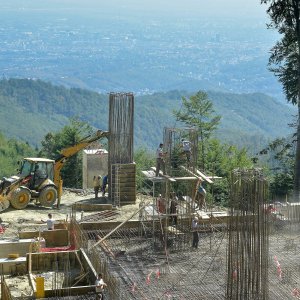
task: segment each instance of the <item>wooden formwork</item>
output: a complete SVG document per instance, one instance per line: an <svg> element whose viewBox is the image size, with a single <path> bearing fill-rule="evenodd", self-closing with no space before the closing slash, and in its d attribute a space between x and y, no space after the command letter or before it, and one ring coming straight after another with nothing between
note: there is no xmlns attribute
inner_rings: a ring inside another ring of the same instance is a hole
<svg viewBox="0 0 300 300"><path fill-rule="evenodd" d="M65 229L56 229L54 230L49 230L40 232L34 231L20 231L19 234L19 238L22 239L33 239L39 237L39 236L45 239L46 245L44 246L49 247L60 247L69 245L69 230Z"/></svg>
<svg viewBox="0 0 300 300"><path fill-rule="evenodd" d="M54 274L52 281L52 287L50 288L44 287L44 293L45 297L52 297L58 294L62 296L71 295L82 295L94 292L94 284L96 277L96 272L84 251L82 250L54 252L40 253L31 253L27 254L28 270L31 285L35 294L37 291L36 276L45 278L44 273ZM63 280L59 278L59 273L64 274ZM57 281L53 286L53 280Z"/></svg>
<svg viewBox="0 0 300 300"><path fill-rule="evenodd" d="M11 295L10 291L6 283L4 276L2 274L1 279L1 299L4 300L11 300L13 299Z"/></svg>
<svg viewBox="0 0 300 300"><path fill-rule="evenodd" d="M129 163L127 164L113 164L111 168L111 175L112 191L111 198L113 203L118 206L128 204L134 204L136 201L136 167L135 163Z"/></svg>

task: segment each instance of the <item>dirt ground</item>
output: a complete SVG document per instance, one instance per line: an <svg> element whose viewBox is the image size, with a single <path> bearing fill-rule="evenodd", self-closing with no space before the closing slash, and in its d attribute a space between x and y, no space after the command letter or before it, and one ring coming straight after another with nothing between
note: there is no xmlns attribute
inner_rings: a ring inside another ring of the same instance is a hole
<svg viewBox="0 0 300 300"><path fill-rule="evenodd" d="M53 219L59 222L70 218L72 213L72 205L78 202L97 204L109 203L107 199L102 198L98 199L94 199L94 195L92 191L72 192L64 190L59 210L55 207L51 208L47 208L36 205L34 203L30 203L26 209L22 210L17 210L10 207L9 209L0 213L0 217L5 228L5 232L0 234L0 239L4 239L17 238L19 231L47 230L46 225L40 220L47 220L49 212L53 215ZM27 275L21 276L6 276L6 281L9 287L13 297L30 296L33 292L29 283L29 279ZM118 213L113 221L121 221L125 220L129 217L136 211L139 209L139 202L145 200L143 197L139 197L134 205L128 205L115 209ZM98 213L96 212L76 212L76 219L79 220L84 217ZM131 219L138 219L138 213Z"/></svg>
<svg viewBox="0 0 300 300"><path fill-rule="evenodd" d="M0 213L0 217L6 229L1 238L12 238L17 237L19 231L32 230L46 230L46 225L41 220L47 220L49 212L53 215L53 219L57 221L57 222L70 219L72 212L72 205L78 202L97 204L109 203L108 200L102 199L94 199L94 195L92 191L72 192L65 190L62 196L60 208L58 210L55 205L53 208L47 208L31 203L23 210L17 210L10 207L10 208ZM119 213L115 220L122 221L131 216L133 212L138 210L139 204L143 199L138 199L136 204L124 206L115 210ZM76 212L76 219L79 220L83 217L97 213L95 212ZM137 214L133 219L137 219L139 214Z"/></svg>

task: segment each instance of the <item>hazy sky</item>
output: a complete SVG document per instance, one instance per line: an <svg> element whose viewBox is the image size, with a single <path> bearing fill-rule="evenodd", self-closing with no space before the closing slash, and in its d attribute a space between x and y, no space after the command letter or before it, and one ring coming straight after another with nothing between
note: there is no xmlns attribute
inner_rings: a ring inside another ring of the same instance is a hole
<svg viewBox="0 0 300 300"><path fill-rule="evenodd" d="M0 0L0 9L18 8L29 9L43 9L47 8L56 9L77 9L98 11L103 13L105 10L114 11L118 14L125 12L159 14L173 14L177 15L184 14L185 16L189 14L202 16L217 17L221 16L234 18L239 17L257 17L266 18L265 6L261 5L259 0L41 0Z"/></svg>

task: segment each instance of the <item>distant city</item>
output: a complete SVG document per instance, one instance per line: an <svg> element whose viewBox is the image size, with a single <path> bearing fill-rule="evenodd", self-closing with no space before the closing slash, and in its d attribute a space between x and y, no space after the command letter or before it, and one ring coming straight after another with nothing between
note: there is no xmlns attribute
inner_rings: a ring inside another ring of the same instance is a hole
<svg viewBox="0 0 300 300"><path fill-rule="evenodd" d="M213 89L240 93L261 92L283 99L280 85L272 73L267 69L269 51L278 38L275 32L266 29L265 20L243 19L224 19L200 18L183 16L182 18L164 18L160 16L132 17L118 13L88 16L69 10L31 10L18 7L14 9L1 9L0 40L0 69L4 78L36 78L71 87L85 88L103 93L114 91L131 91L137 94L146 94L158 91L179 90L195 91L201 89Z"/></svg>

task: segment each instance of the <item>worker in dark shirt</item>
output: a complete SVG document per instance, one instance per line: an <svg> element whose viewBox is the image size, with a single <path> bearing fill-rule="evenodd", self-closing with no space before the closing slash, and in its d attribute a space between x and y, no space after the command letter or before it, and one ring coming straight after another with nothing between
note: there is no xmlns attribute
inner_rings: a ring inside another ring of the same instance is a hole
<svg viewBox="0 0 300 300"><path fill-rule="evenodd" d="M104 197L106 192L106 188L108 183L108 175L105 175L102 180L102 189L101 187L102 192L102 196Z"/></svg>

